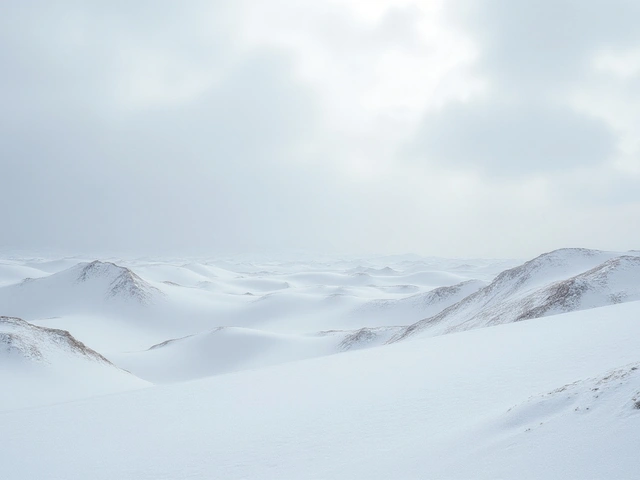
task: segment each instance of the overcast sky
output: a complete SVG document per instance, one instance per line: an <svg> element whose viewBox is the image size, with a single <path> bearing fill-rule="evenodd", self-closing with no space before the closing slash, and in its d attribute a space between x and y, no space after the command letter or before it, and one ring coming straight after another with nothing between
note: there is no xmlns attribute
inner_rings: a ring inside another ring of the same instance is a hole
<svg viewBox="0 0 640 480"><path fill-rule="evenodd" d="M526 257L556 248L572 246L622 250L640 247L640 3L636 0L418 0L194 0L8 1L0 2L0 123L1 245L10 248L213 254L299 249L335 253L415 253L445 256Z"/></svg>

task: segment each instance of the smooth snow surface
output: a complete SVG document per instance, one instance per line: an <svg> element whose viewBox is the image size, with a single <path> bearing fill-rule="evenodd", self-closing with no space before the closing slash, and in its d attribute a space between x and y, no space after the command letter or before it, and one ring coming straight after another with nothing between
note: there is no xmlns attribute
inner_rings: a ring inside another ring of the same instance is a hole
<svg viewBox="0 0 640 480"><path fill-rule="evenodd" d="M614 371L629 371L638 360L637 340L640 336L640 303L631 303L555 317L431 338L195 381L38 409L16 411L0 416L0 458L6 478L46 478L47 472L56 472L58 478L78 479L215 478L633 478L637 473L637 454L640 413L632 404L640 389L636 373L609 384L606 394L592 400L591 389ZM578 386L549 398L543 396L577 380Z"/></svg>
<svg viewBox="0 0 640 480"><path fill-rule="evenodd" d="M0 479L304 478L308 479L483 478L636 478L638 469L637 453L640 441L640 257L636 254L564 248L519 265L502 261L437 259L414 256L302 260L248 258L162 261L103 259L6 259L0 265L0 365L3 393L0 397Z"/></svg>

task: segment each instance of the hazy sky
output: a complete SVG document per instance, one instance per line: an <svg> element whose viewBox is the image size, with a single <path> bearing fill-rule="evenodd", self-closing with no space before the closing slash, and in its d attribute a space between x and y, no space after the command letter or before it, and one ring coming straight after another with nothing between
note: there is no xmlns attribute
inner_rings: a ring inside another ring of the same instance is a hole
<svg viewBox="0 0 640 480"><path fill-rule="evenodd" d="M446 0L254 0L18 1L0 2L0 121L1 245L14 248L148 252L221 253L297 249L334 252L414 252L428 255L522 257L569 245L622 250L640 247L640 2L636 0Z"/></svg>

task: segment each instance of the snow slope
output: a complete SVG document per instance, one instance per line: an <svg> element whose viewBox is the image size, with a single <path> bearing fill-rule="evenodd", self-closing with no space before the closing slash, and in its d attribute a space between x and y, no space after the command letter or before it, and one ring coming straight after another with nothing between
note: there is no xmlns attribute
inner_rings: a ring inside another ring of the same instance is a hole
<svg viewBox="0 0 640 480"><path fill-rule="evenodd" d="M48 275L46 272L14 262L4 261L0 263L0 286L9 285L19 282L28 277L36 278Z"/></svg>
<svg viewBox="0 0 640 480"><path fill-rule="evenodd" d="M583 249L562 249L542 255L518 267L506 271L497 276L492 283L439 313L409 326L391 341L398 341L417 334L434 335L518 321L550 315L640 299L640 256Z"/></svg>
<svg viewBox="0 0 640 480"><path fill-rule="evenodd" d="M497 276L490 285L479 279L448 285L461 277L438 270L447 262L435 259L410 261L401 256L400 263L384 266L358 258L358 265L347 269L348 262L299 264L277 263L216 266L210 263L141 261L125 262L128 267L108 262L84 262L48 276L0 288L0 313L20 316L39 325L70 330L75 337L127 369L155 382L174 382L372 346L405 338L421 331L428 336L632 300L638 297L638 257L583 249L564 249L543 255ZM487 261L475 265L450 262L449 267L467 272L494 267ZM395 283L416 277L444 283L439 287ZM66 261L37 263L60 269ZM171 340L176 340L158 351L149 347Z"/></svg>
<svg viewBox="0 0 640 480"><path fill-rule="evenodd" d="M169 339L198 334L223 326L243 328L281 334L307 334L330 330L353 330L397 324L406 325L420 318L416 313L428 302L415 298L404 304L394 313L389 310L376 314L359 308L372 300L396 301L412 294L426 293L434 288L430 283L449 285L467 277L436 270L411 269L409 274L390 266L373 268L367 267L371 273L359 272L345 273L345 262L339 261L335 264L314 264L306 270L300 266L286 263L264 265L256 264L236 266L235 271L227 261L224 268L210 263L184 262L133 261L113 263L101 261L83 262L67 268L69 259L55 261L27 262L55 272L48 275L41 271L40 278L24 279L20 283L0 287L0 313L20 317L39 325L70 330L82 341L96 350L109 354L145 349L152 345ZM415 279L416 284L401 283Z"/></svg>
<svg viewBox="0 0 640 480"><path fill-rule="evenodd" d="M145 387L147 383L118 368L100 354L87 347L65 331L34 326L21 319L12 317L0 317L0 384L4 386L4 393L0 397L0 411L55 403L68 400Z"/></svg>
<svg viewBox="0 0 640 480"><path fill-rule="evenodd" d="M252 369L310 358L335 354L353 349L382 344L398 331L398 328L364 329L358 332L344 331L330 331L311 334L280 334L242 328L220 327L211 331L177 339L167 340L144 351L118 354L114 354L110 357L115 363L140 377L155 383L170 383L243 370Z"/></svg>
<svg viewBox="0 0 640 480"><path fill-rule="evenodd" d="M638 374L640 326L640 301L627 303L384 346L236 373L35 409L10 411L0 415L0 457L3 479L78 479L225 478L386 479L390 478L487 479L502 478L571 479L636 477L640 410L635 407L640 387Z"/></svg>
<svg viewBox="0 0 640 480"><path fill-rule="evenodd" d="M352 315L366 317L368 325L382 326L387 325L405 325L436 314L467 297L487 285L486 282L478 280L471 280L454 285L440 287L428 291L397 299L378 299L369 301L355 310Z"/></svg>
<svg viewBox="0 0 640 480"><path fill-rule="evenodd" d="M169 340L151 347L146 351L123 354L112 357L117 364L139 376L155 383L175 382L241 370L261 367L291 361L336 353L338 341L331 335L303 335L277 334L242 328L220 327L211 331L177 339Z"/></svg>
<svg viewBox="0 0 640 480"><path fill-rule="evenodd" d="M129 269L107 262L94 261L90 263L81 263L63 271L37 279L28 278L17 284L0 288L0 303L2 314L29 317L55 316L72 313L101 311L115 305L146 305L162 295L160 291L141 278Z"/></svg>

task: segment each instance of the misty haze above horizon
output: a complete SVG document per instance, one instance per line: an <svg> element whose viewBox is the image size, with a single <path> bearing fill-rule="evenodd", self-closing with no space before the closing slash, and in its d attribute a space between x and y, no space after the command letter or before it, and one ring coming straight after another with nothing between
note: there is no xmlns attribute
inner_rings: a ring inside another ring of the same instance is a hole
<svg viewBox="0 0 640 480"><path fill-rule="evenodd" d="M361 254L410 252L447 257L523 258L565 246L623 251L638 248L640 208L640 37L640 3L623 0L573 2L566 0L537 2L482 0L421 1L395 0L296 1L290 0L84 2L35 0L0 4L0 164L2 248L39 251L225 254L295 250Z"/></svg>

